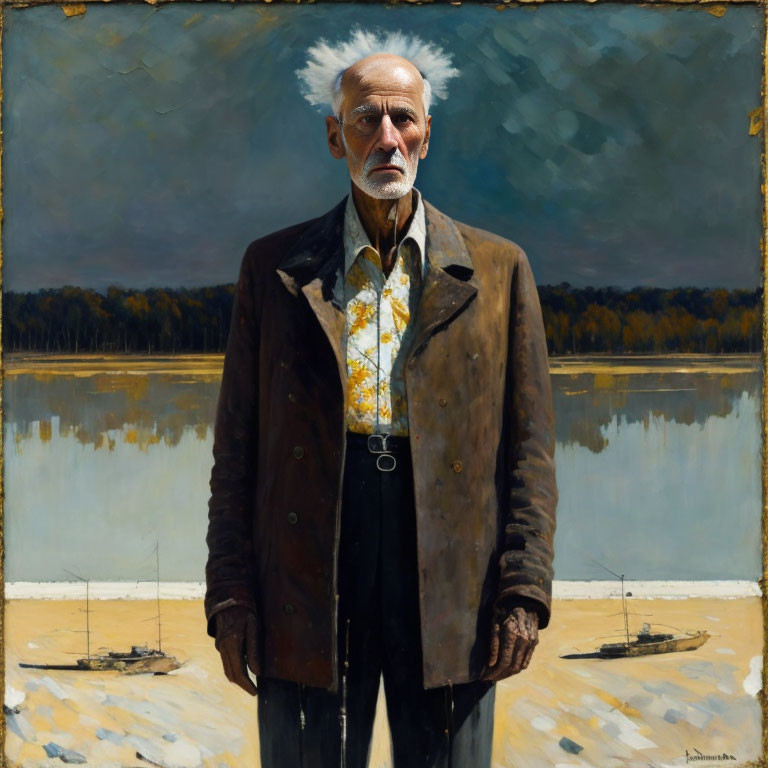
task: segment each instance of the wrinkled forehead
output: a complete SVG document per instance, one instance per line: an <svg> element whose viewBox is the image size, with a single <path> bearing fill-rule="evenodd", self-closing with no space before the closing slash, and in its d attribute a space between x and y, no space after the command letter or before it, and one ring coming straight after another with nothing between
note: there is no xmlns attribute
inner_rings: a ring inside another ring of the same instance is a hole
<svg viewBox="0 0 768 768"><path fill-rule="evenodd" d="M375 54L358 61L346 70L341 79L342 98L347 106L354 107L368 100L380 98L414 104L421 104L424 88L424 81L417 68L408 60L394 54Z"/></svg>

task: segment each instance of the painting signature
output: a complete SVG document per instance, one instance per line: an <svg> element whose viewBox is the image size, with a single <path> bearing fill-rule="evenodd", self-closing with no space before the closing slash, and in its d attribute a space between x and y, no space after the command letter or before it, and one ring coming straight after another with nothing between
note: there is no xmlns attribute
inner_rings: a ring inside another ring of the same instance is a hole
<svg viewBox="0 0 768 768"><path fill-rule="evenodd" d="M717 754L705 754L693 747L693 752L689 752L688 748L685 751L686 764L693 762L715 762L736 761L736 757L733 755L725 752Z"/></svg>
<svg viewBox="0 0 768 768"><path fill-rule="evenodd" d="M693 748L690 752L687 748L684 755L686 764L700 762L715 765L724 762L737 761L735 755L725 752L714 754L706 754L695 748ZM656 762L648 762L646 768L661 768Z"/></svg>

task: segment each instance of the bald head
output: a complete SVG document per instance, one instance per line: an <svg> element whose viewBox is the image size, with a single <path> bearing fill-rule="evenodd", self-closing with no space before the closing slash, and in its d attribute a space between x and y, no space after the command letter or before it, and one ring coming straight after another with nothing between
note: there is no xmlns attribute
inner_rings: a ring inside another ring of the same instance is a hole
<svg viewBox="0 0 768 768"><path fill-rule="evenodd" d="M421 106L420 119L425 120L429 110L431 91L429 84L411 62L399 55L388 53L377 53L358 60L344 71L339 81L337 94L333 105L335 114L343 120L354 107L353 102L359 104L378 94L386 93L395 98L400 97Z"/></svg>
<svg viewBox="0 0 768 768"><path fill-rule="evenodd" d="M415 180L419 160L427 156L431 119L428 113L428 84L414 64L399 55L385 52L377 52L352 62L338 78L339 99L334 105L335 116L325 117L330 153L338 159L346 158L352 182L371 198L386 199L400 199L409 192Z"/></svg>

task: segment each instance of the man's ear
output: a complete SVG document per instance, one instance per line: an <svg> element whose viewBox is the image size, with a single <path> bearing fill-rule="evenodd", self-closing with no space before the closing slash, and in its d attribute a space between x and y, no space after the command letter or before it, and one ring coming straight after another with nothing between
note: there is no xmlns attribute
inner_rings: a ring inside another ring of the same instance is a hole
<svg viewBox="0 0 768 768"><path fill-rule="evenodd" d="M427 156L430 135L431 123L431 115L428 115L426 119L426 128L425 135L419 154L419 159L423 159Z"/></svg>
<svg viewBox="0 0 768 768"><path fill-rule="evenodd" d="M326 121L327 135L329 150L332 156L337 159L341 159L346 156L346 152L341 135L341 127L335 116L326 116L325 121Z"/></svg>

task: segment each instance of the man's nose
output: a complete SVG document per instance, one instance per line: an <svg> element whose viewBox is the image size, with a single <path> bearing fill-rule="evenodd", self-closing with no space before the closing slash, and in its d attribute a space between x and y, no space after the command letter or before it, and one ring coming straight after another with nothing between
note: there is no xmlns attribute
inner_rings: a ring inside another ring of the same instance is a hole
<svg viewBox="0 0 768 768"><path fill-rule="evenodd" d="M400 137L399 132L392 122L391 118L386 113L382 117L378 134L377 146L382 149L390 151L398 146Z"/></svg>

